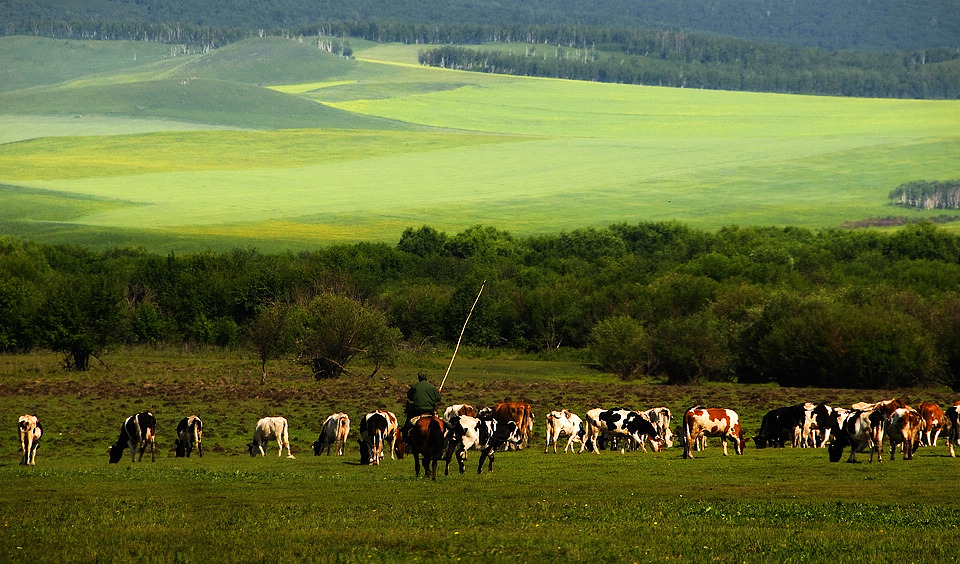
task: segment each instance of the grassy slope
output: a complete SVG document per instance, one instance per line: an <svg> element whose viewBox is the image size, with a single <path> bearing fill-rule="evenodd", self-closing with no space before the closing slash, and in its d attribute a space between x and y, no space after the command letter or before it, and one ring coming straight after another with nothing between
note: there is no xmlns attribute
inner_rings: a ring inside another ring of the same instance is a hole
<svg viewBox="0 0 960 564"><path fill-rule="evenodd" d="M621 221L677 219L705 229L738 223L834 227L848 220L907 213L887 204L886 194L903 181L960 177L960 103L848 99L682 90L492 76L424 68L414 65L417 46L353 45L359 60L347 62L295 41L250 40L210 54L158 61L132 71L0 95L0 104L24 112L40 109L186 120L252 128L309 127L320 130L236 135L182 131L175 134L110 136L110 122L103 122L102 138L59 140L48 138L0 147L0 182L34 191L0 190L6 205L0 217L2 229L55 241L65 234L94 246L128 240L163 250L246 244L267 248L310 246L319 242L396 239L403 227L427 223L452 232L482 222L523 235ZM87 203L49 223L27 223L46 189L52 202L64 194L101 200L103 209L91 212ZM380 130L402 123L429 127L404 133L332 132L330 128ZM172 121L158 121L157 129L170 129ZM0 128L0 139L16 136ZM47 116L52 134L58 121ZM258 85L277 83L271 91Z"/></svg>
<svg viewBox="0 0 960 564"><path fill-rule="evenodd" d="M39 413L45 432L36 468L19 468L15 434L0 434L0 503L5 525L0 541L0 559L13 561L140 560L163 561L349 561L373 559L387 561L479 559L483 561L564 560L642 561L702 557L724 561L855 561L889 554L890 536L877 530L896 531L898 549L920 562L953 556L958 518L949 492L960 486L960 477L944 446L920 451L916 460L854 465L828 463L825 450L749 449L743 457L722 457L717 440L694 460L681 460L679 448L660 453L542 454L543 418L547 410L564 406L582 413L587 407L668 405L676 414L693 403L737 408L751 432L766 409L809 399L842 404L899 395L914 403L923 400L951 403L956 395L940 390L863 391L778 389L766 386L669 387L649 382L622 382L575 363L476 358L464 349L443 391L446 402L486 404L506 399L530 401L537 416L533 449L497 455L494 474L474 475L477 453L471 453L466 476L439 477L437 484L415 482L412 462L386 460L380 468L357 466L358 415L376 407L398 411L402 393L420 369L438 375L446 366L446 357L426 358L380 372L374 380L362 376L318 383L293 367L271 362L268 387L260 388L258 363L231 356L183 356L140 350L110 355L85 375L60 371L55 355L0 356L0 411L7 414ZM107 465L106 451L124 415L149 408L157 414L160 456L156 463ZM256 418L268 414L288 417L295 459L251 459L244 450ZM344 458L311 455L310 447L326 414L342 408L353 418L351 440ZM179 418L192 412L204 417L206 456L182 460L173 459L172 432Z"/></svg>

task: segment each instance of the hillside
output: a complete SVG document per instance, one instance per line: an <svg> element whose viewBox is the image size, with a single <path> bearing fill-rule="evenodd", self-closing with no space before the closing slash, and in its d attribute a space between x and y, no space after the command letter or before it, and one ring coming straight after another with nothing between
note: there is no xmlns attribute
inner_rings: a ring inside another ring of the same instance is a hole
<svg viewBox="0 0 960 564"><path fill-rule="evenodd" d="M399 22L517 26L545 24L606 25L697 30L768 42L835 49L918 49L960 46L960 23L954 2L923 2L915 0L806 0L798 3L775 0L680 0L665 3L658 0L600 0L586 4L569 0L526 0L508 3L491 0L446 0L381 2L373 0L267 0L245 3L228 0L210 0L200 3L187 0L156 0L149 2L124 2L111 0L79 3L68 0L13 0L0 4L0 20L4 34L27 33L41 23L97 21L101 35L108 38L120 22L159 23L269 30L316 25L335 21L376 23Z"/></svg>

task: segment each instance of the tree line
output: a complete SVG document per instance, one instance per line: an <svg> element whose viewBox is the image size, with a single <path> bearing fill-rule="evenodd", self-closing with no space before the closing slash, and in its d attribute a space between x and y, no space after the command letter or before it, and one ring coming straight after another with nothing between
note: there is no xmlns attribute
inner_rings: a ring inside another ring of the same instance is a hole
<svg viewBox="0 0 960 564"><path fill-rule="evenodd" d="M333 246L308 252L265 254L252 249L160 255L140 249L95 250L0 237L0 351L21 352L44 348L62 353L64 367L83 370L118 345L247 348L267 367L272 359L291 359L304 366L304 373L322 379L390 364L400 351L453 346L483 280L488 281L463 340L466 345L546 355L569 349L587 357L600 368L627 379L648 374L673 384L706 381L775 382L787 386L887 388L943 383L960 390L960 237L930 223L913 224L891 233L857 230L811 231L797 228L731 227L709 233L668 221L583 229L520 239L493 227L476 226L451 236L428 226L406 229L395 245L372 243Z"/></svg>
<svg viewBox="0 0 960 564"><path fill-rule="evenodd" d="M960 209L960 179L949 181L916 181L900 185L889 194L889 198L900 205L924 209Z"/></svg>

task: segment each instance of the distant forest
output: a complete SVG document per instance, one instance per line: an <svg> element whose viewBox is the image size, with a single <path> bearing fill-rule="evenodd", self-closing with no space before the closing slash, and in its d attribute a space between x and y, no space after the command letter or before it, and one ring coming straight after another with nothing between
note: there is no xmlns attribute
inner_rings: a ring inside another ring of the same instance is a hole
<svg viewBox="0 0 960 564"><path fill-rule="evenodd" d="M0 3L0 25L5 35L49 28L54 22L79 22L169 24L214 28L261 29L288 29L333 22L461 24L502 26L560 25L643 28L679 31L700 31L763 42L835 50L910 50L960 46L960 18L955 1L883 0L806 0L789 2L782 0L597 0L589 3L570 0L455 0L234 0L102 0L95 2L68 0L6 0Z"/></svg>
<svg viewBox="0 0 960 564"><path fill-rule="evenodd" d="M785 386L893 388L944 383L960 391L960 236L925 222L891 232L838 230L818 232L795 228L728 227L711 234L671 222L627 224L519 239L492 227L475 226L452 236L427 226L407 229L395 245L363 243L296 253L264 254L251 250L159 255L136 249L91 250L78 247L45 245L0 235L0 352L45 349L62 352L65 366L80 370L115 346L249 349L264 359L307 359L315 377L336 377L357 353L378 366L400 352L453 347L483 281L487 283L464 336L464 345L557 358L593 358L600 368L629 379L644 373L674 384L704 381L775 382Z"/></svg>
<svg viewBox="0 0 960 564"><path fill-rule="evenodd" d="M225 14L217 11L218 2L203 3L210 11L202 12L193 3L173 12L176 2L107 3L81 9L51 1L43 3L15 2L0 5L0 31L5 34L27 34L58 38L155 41L201 46L205 51L238 40L266 34L288 36L328 36L438 46L420 51L421 64L473 71L647 85L802 94L931 99L960 99L960 39L951 45L892 51L858 50L832 51L816 47L789 46L709 33L667 29L614 26L590 26L579 24L537 24L532 16L522 23L483 24L321 19L307 22L305 11L294 18L278 8L271 18L263 11L271 2L245 4L246 12ZM472 47L466 45L519 41L530 46ZM911 43L919 45L927 42L918 37ZM23 6L19 13L11 6Z"/></svg>

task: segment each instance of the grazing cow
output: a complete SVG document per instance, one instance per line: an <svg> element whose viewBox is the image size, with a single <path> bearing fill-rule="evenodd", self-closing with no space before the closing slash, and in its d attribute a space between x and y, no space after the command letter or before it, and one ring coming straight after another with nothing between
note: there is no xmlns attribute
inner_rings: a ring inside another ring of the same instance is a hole
<svg viewBox="0 0 960 564"><path fill-rule="evenodd" d="M177 438L175 441L176 457L189 457L194 449L198 451L198 456L202 456L202 444L203 424L200 418L195 415L191 415L180 420L177 426Z"/></svg>
<svg viewBox="0 0 960 564"><path fill-rule="evenodd" d="M670 429L670 425L672 421L672 413L667 407L656 407L641 413L658 429L660 436L660 444L654 449L658 451L665 447L670 449L673 445L673 434Z"/></svg>
<svg viewBox="0 0 960 564"><path fill-rule="evenodd" d="M735 411L728 409L707 409L697 406L686 410L683 421L685 442L684 458L693 458L693 445L700 436L708 436L721 437L724 457L728 455L727 448L727 440L732 438L736 454L742 455L747 440L739 421L739 416Z"/></svg>
<svg viewBox="0 0 960 564"><path fill-rule="evenodd" d="M384 443L389 442L391 459L396 459L395 453L399 436L399 428L395 414L386 410L377 410L367 414L361 419L360 432L362 440L366 443L369 450L369 463L373 465L379 465L384 456Z"/></svg>
<svg viewBox="0 0 960 564"><path fill-rule="evenodd" d="M960 400L946 410L945 416L950 423L950 428L947 441L950 456L955 457L954 445L960 446Z"/></svg>
<svg viewBox="0 0 960 564"><path fill-rule="evenodd" d="M265 456L264 446L270 441L275 439L278 443L278 457L282 455L285 446L288 454L287 458L296 458L290 451L290 446L288 434L288 421L283 417L264 417L257 422L253 437L253 442L248 444L248 451L252 457L258 454Z"/></svg>
<svg viewBox="0 0 960 564"><path fill-rule="evenodd" d="M493 418L502 424L512 421L516 422L521 434L522 440L519 445L508 445L508 449L516 446L516 448L523 448L528 445L532 434L534 423L534 416L529 404L522 402L502 402L494 406L491 412Z"/></svg>
<svg viewBox="0 0 960 564"><path fill-rule="evenodd" d="M926 446L937 446L939 435L945 424L945 414L937 403L922 402L918 405L917 410L923 422L923 428L921 436L921 445Z"/></svg>
<svg viewBox="0 0 960 564"><path fill-rule="evenodd" d="M809 413L804 433L810 446L817 448L823 448L829 439L835 414L835 409L821 402L813 408Z"/></svg>
<svg viewBox="0 0 960 564"><path fill-rule="evenodd" d="M891 447L890 456L893 460L898 445L902 443L903 460L912 460L914 452L920 444L923 421L918 411L913 408L899 408L892 414L887 423L886 431Z"/></svg>
<svg viewBox="0 0 960 564"><path fill-rule="evenodd" d="M133 461L142 461L144 451L149 443L151 450L151 461L155 462L156 446L155 439L156 419L151 412L147 411L127 417L121 428L118 440L110 449L110 463L117 463L122 459L124 449L130 448ZM139 449L139 459L137 459L137 449Z"/></svg>
<svg viewBox="0 0 960 564"><path fill-rule="evenodd" d="M444 455L445 437L445 426L443 420L433 415L423 415L410 419L411 427L405 439L401 436L397 450L398 457L402 459L407 450L413 455L415 467L415 476L420 477L421 457L424 469L424 476L436 481L437 464Z"/></svg>
<svg viewBox="0 0 960 564"><path fill-rule="evenodd" d="M575 414L567 410L553 411L546 416L546 440L545 453L547 453L552 442L555 454L557 451L557 442L560 437L569 437L565 447L564 452L566 453L568 449L572 450L572 443L576 441L582 442L585 434L585 431L582 419Z"/></svg>
<svg viewBox="0 0 960 564"><path fill-rule="evenodd" d="M325 420L318 438L313 444L314 453L316 457L321 454L326 447L328 457L330 455L331 447L335 447L337 452L338 456L343 456L346 443L350 429L350 420L348 415L342 412L338 412L331 415Z"/></svg>
<svg viewBox="0 0 960 564"><path fill-rule="evenodd" d="M805 431L807 427L810 413L814 407L810 402L791 406L776 408L767 412L763 418L759 432L753 439L758 450L766 447L783 448L788 438L795 449L804 445Z"/></svg>
<svg viewBox="0 0 960 564"><path fill-rule="evenodd" d="M480 419L468 416L455 416L448 427L448 439L445 460L445 476L449 471L449 466L453 453L456 452L460 473L464 474L466 457L468 449L475 448L481 451L480 459L478 465L478 474L482 472L484 459L489 459L488 471L492 472L495 454L495 450L506 444L517 444L522 440L520 430L515 421L509 421L505 424L501 423L494 419Z"/></svg>
<svg viewBox="0 0 960 564"><path fill-rule="evenodd" d="M598 441L600 435L619 436L631 439L643 449L643 435L648 435L653 443L659 446L660 436L658 428L651 423L647 418L637 412L624 409L605 410L601 408L596 408L587 412L587 435L578 452L582 453L588 442L592 442L593 452L599 454ZM621 453L625 452L625 446L621 446Z"/></svg>
<svg viewBox="0 0 960 564"><path fill-rule="evenodd" d="M42 428L37 417L33 415L27 414L19 417L18 425L22 455L20 464L34 466L35 462L36 454L42 434Z"/></svg>
<svg viewBox="0 0 960 564"><path fill-rule="evenodd" d="M876 450L878 462L882 462L882 443L886 418L881 411L872 409L864 411L855 409L847 413L837 411L832 431L833 439L828 448L830 462L839 462L845 447L850 446L851 452L847 462L856 463L856 454L870 447L870 463Z"/></svg>

